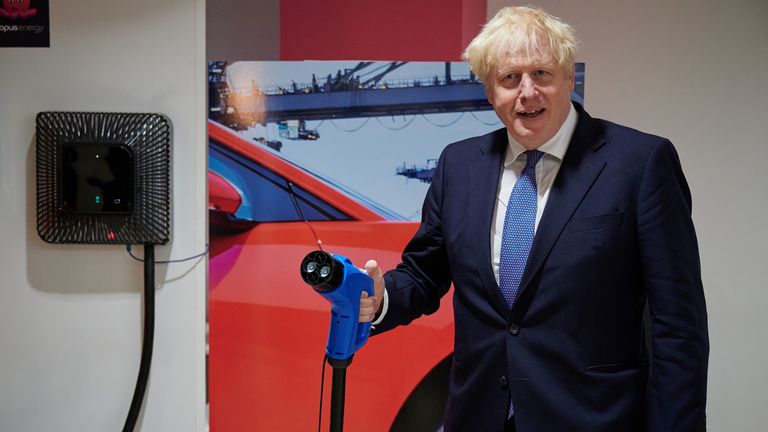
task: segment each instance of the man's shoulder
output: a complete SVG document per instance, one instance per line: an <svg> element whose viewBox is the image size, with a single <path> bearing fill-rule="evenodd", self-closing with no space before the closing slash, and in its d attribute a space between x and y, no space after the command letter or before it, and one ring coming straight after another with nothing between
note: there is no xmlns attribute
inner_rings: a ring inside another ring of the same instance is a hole
<svg viewBox="0 0 768 432"><path fill-rule="evenodd" d="M599 118L589 118L594 133L592 147L596 149L609 161L625 169L634 166L641 170L652 154L669 153L676 153L674 146L669 139L659 135L642 131L638 129Z"/></svg>
<svg viewBox="0 0 768 432"><path fill-rule="evenodd" d="M607 143L616 143L624 146L631 145L644 147L652 145L660 141L668 141L664 137L637 129L629 126L598 118L590 118L599 136Z"/></svg>

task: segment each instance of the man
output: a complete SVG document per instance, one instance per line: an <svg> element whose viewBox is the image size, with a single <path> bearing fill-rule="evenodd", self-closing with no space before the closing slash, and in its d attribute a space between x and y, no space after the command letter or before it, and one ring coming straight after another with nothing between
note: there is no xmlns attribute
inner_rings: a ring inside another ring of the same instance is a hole
<svg viewBox="0 0 768 432"><path fill-rule="evenodd" d="M695 233L691 218L691 196L674 148L668 140L591 117L579 106L569 102L574 83L575 41L572 28L538 8L502 8L464 52L473 72L483 80L489 100L506 129L452 144L443 151L423 207L421 226L403 253L401 265L383 275L373 260L365 265L375 282L375 297L361 299L361 321L375 320L376 334L435 311L443 294L454 284L455 344L445 421L445 431L505 431L538 432L569 431L705 431L706 374L709 350L705 308Z"/></svg>

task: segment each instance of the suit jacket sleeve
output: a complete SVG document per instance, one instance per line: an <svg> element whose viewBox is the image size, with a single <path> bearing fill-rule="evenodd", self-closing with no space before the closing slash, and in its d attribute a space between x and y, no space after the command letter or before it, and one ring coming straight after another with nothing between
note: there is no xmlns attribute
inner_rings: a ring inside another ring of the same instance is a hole
<svg viewBox="0 0 768 432"><path fill-rule="evenodd" d="M407 324L422 315L434 313L438 309L441 297L449 290L451 281L448 261L443 239L442 218L441 214L444 190L443 180L449 146L441 155L430 186L423 204L421 223L416 233L404 250L401 264L384 275L385 284L389 299L388 310L382 322L376 326L375 333L380 333L399 325Z"/></svg>
<svg viewBox="0 0 768 432"><path fill-rule="evenodd" d="M709 346L708 341L707 316L701 279L697 241L691 217L691 195L677 155L670 141L662 140L655 144L646 162L638 196L638 237L650 318L651 358L648 394L648 431L705 431L706 382Z"/></svg>

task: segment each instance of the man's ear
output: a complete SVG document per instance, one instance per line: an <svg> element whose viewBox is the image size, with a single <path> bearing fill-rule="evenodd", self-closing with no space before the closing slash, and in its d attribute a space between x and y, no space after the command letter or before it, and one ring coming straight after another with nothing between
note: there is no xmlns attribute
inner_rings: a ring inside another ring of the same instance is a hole
<svg viewBox="0 0 768 432"><path fill-rule="evenodd" d="M575 63L571 66L570 70L569 79L570 91L573 92L575 88Z"/></svg>
<svg viewBox="0 0 768 432"><path fill-rule="evenodd" d="M495 106L494 103L494 96L493 92L491 88L489 88L489 85L484 83L484 86L486 97L489 103L493 106Z"/></svg>

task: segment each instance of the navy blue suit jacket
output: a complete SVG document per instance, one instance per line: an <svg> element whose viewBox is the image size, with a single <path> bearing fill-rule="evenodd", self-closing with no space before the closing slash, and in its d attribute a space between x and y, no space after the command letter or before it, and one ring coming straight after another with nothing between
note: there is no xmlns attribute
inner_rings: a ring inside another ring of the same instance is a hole
<svg viewBox="0 0 768 432"><path fill-rule="evenodd" d="M691 218L691 196L675 150L668 140L591 117L578 105L579 120L540 221L515 305L509 310L498 286L491 267L490 231L502 164L508 143L506 129L452 144L443 151L424 203L421 226L404 251L402 264L384 275L390 306L377 334L437 310L440 298L454 285L455 345L445 420L445 431L503 431L510 397L514 403L517 428L519 432L597 431L704 431L708 349L707 317L701 280L697 242Z"/></svg>

